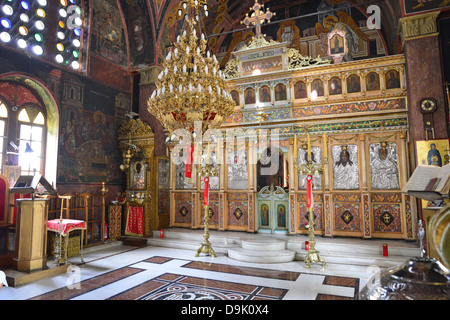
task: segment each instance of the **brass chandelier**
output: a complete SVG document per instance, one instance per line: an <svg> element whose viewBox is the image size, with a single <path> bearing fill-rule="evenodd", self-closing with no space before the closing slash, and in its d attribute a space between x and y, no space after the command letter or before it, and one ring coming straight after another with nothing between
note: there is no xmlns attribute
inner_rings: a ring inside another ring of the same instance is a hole
<svg viewBox="0 0 450 320"><path fill-rule="evenodd" d="M186 29L178 36L173 48L169 52L162 64L163 68L156 83L156 89L148 100L148 111L158 119L166 130L171 134L177 129L185 129L192 133L194 129L194 123L199 121L202 125L202 134L208 129L219 128L225 119L234 111L235 103L227 90L224 73L219 68L219 63L215 56L207 48L207 39L201 31L200 23L202 16L200 15L203 9L202 15L208 15L206 0L185 0L182 4L184 11ZM180 8L179 15L183 12Z"/></svg>

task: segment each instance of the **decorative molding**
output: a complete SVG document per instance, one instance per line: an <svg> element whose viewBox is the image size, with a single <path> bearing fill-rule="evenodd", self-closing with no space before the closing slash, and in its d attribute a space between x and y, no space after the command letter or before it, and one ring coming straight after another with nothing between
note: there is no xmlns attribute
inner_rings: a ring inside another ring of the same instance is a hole
<svg viewBox="0 0 450 320"><path fill-rule="evenodd" d="M319 55L317 58L313 58L309 56L303 56L298 50L293 48L289 48L287 51L288 63L288 69L291 70L307 67L315 66L320 65L329 65L333 62L332 61L327 59L322 59Z"/></svg>
<svg viewBox="0 0 450 320"><path fill-rule="evenodd" d="M140 137L148 137L152 138L154 135L150 126L146 124L140 119L130 119L122 124L118 131L118 137L119 141L126 139L132 139Z"/></svg>
<svg viewBox="0 0 450 320"><path fill-rule="evenodd" d="M157 66L152 66L147 68L136 70L139 72L140 76L140 81L139 85L145 85L154 83L157 81L159 73L163 70L161 67Z"/></svg>
<svg viewBox="0 0 450 320"><path fill-rule="evenodd" d="M405 41L415 39L426 36L433 36L438 34L436 19L440 12L438 11L414 16L410 17L406 17L399 19L398 32L400 34L403 46Z"/></svg>

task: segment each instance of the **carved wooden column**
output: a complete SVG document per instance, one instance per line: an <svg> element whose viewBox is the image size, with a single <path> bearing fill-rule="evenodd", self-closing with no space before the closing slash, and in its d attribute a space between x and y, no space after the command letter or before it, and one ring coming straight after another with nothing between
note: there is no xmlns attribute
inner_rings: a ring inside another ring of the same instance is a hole
<svg viewBox="0 0 450 320"><path fill-rule="evenodd" d="M332 174L332 169L330 169L330 164L332 166L332 158L331 149L328 144L329 136L326 137L327 141L322 141L323 148L327 148L327 157L323 159L323 192L323 221L324 237L332 237L332 225L331 227L332 221L332 195L330 191L330 181L329 177L331 172ZM322 152L324 155L324 150Z"/></svg>
<svg viewBox="0 0 450 320"><path fill-rule="evenodd" d="M256 232L256 216L257 212L256 203L257 181L256 182L257 168L257 157L256 150L258 141L253 140L248 140L248 146L247 150L248 154L248 165L249 163L248 172L248 232Z"/></svg>
<svg viewBox="0 0 450 320"><path fill-rule="evenodd" d="M367 179L370 175L370 157L368 160L366 156L367 145L366 138L366 134L359 134L360 146L361 166L362 168L361 173L362 195L362 206L363 238L371 238L371 221L370 206L371 208L370 199L370 195L368 189L368 183Z"/></svg>
<svg viewBox="0 0 450 320"><path fill-rule="evenodd" d="M404 216L403 214L406 233L406 239L411 240L415 239L416 231L415 231L417 223L417 214L412 213L417 212L417 208L415 199L407 194L402 193L402 201ZM407 152L407 131L403 131L399 133L400 140L399 147L399 159L402 159L402 162L400 166L399 178L400 186L403 188L406 184L409 176Z"/></svg>
<svg viewBox="0 0 450 320"><path fill-rule="evenodd" d="M437 109L432 115L434 125L435 139L448 138L447 123L447 114L445 104L445 94L442 73L443 73L440 54L440 47L436 19L440 12L432 12L399 19L398 29L401 36L403 49L406 57L406 79L408 87L408 117L410 132L410 140L414 142L416 140L425 139L425 134L423 121L423 117L419 109L421 100L425 98L432 98L436 99L437 105Z"/></svg>
<svg viewBox="0 0 450 320"><path fill-rule="evenodd" d="M218 163L221 165L219 172L219 209L218 207L219 221L218 230L224 230L225 224L226 211L227 207L225 204L226 195L225 192L225 182L227 178L228 168L227 158L226 153L226 144L224 140L219 140L217 147L218 156L217 154Z"/></svg>
<svg viewBox="0 0 450 320"><path fill-rule="evenodd" d="M289 138L289 152L288 150L289 160L288 164L289 166L289 195L290 215L289 234L295 234L298 227L298 221L297 217L298 215L296 203L296 186L297 186L295 177L298 176L296 167L294 165L295 157L294 142L294 138Z"/></svg>

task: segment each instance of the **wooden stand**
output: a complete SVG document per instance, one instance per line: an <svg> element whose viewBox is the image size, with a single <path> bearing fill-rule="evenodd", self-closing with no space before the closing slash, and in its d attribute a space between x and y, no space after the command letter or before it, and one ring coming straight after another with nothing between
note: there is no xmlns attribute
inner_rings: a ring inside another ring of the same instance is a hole
<svg viewBox="0 0 450 320"><path fill-rule="evenodd" d="M46 253L47 245L47 199L18 199L17 202L18 209L16 229L16 241L14 260L14 268L19 271L28 272L39 270L46 268L47 262L47 257Z"/></svg>

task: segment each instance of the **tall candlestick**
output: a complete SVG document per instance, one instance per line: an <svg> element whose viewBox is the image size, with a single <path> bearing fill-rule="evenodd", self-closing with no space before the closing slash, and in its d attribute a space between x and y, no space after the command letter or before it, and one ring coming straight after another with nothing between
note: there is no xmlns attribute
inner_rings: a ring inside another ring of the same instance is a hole
<svg viewBox="0 0 450 320"><path fill-rule="evenodd" d="M307 139L308 155L309 156L311 156L311 149L310 136L308 132Z"/></svg>
<svg viewBox="0 0 450 320"><path fill-rule="evenodd" d="M209 163L210 161L210 142L208 141L207 156L207 162L205 163Z"/></svg>
<svg viewBox="0 0 450 320"><path fill-rule="evenodd" d="M298 155L297 139L297 135L295 133L294 138L294 159L296 159L297 161Z"/></svg>
<svg viewBox="0 0 450 320"><path fill-rule="evenodd" d="M197 160L198 156L198 152L199 144L197 143L198 144L194 144L194 153L195 151L194 155L193 162L195 164Z"/></svg>
<svg viewBox="0 0 450 320"><path fill-rule="evenodd" d="M323 145L324 151L324 157L326 158L328 157L327 148L327 138L325 132L323 135L323 141L324 147Z"/></svg>

